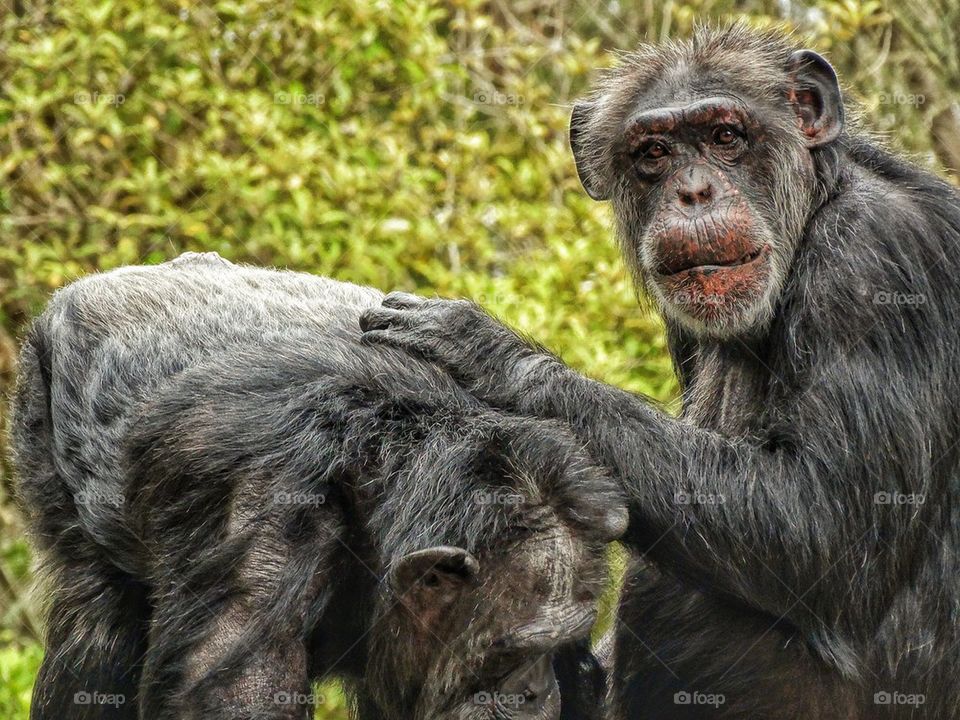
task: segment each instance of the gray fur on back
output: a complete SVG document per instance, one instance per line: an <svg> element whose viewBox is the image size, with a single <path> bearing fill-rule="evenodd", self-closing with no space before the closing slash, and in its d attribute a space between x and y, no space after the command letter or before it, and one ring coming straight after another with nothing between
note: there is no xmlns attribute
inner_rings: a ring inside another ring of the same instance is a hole
<svg viewBox="0 0 960 720"><path fill-rule="evenodd" d="M122 464L123 439L141 404L181 371L226 354L241 354L250 347L283 341L315 340L319 350L330 335L360 340L358 318L363 309L380 304L380 291L303 273L261 269L232 264L215 253L189 253L157 266L133 266L82 278L56 293L43 314L36 320L25 344L16 401L13 437L14 461L21 468L19 496L28 515L35 517L46 507L73 504L80 529L103 547L112 547L111 561L126 569L133 562L116 549L125 533L122 506L125 488Z"/></svg>

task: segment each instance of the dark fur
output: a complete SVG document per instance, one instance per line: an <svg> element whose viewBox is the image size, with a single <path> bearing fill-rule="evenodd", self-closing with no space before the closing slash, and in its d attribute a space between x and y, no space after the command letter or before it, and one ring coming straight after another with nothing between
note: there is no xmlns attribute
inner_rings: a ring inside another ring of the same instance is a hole
<svg viewBox="0 0 960 720"><path fill-rule="evenodd" d="M235 267L215 256L185 256L172 263L88 277L59 292L36 323L24 347L13 434L20 497L50 576L47 650L34 695L31 718L292 718L310 715L304 700L278 704L277 692L309 695L312 680L335 675L347 681L361 719L490 718L494 709L474 701L477 692L519 693L534 671L549 690L552 676L538 659L555 653L561 670L577 664L604 580L603 543L626 525L618 488L586 459L573 435L557 423L507 415L478 403L439 369L391 349L361 346L357 316L382 298L375 291L304 275ZM413 566L417 574L398 586L399 569L418 551L439 546L460 548L467 558ZM497 717L554 719L558 704L555 688L545 706L500 707ZM125 696L120 706L74 703L80 692ZM479 493L517 493L520 502L479 502Z"/></svg>
<svg viewBox="0 0 960 720"><path fill-rule="evenodd" d="M583 377L519 339L468 303L391 296L363 318L369 341L391 343L445 363L467 388L507 409L570 422L591 452L616 472L632 497L629 545L656 564L637 563L628 580L619 619L614 687L616 717L786 719L960 718L960 523L958 499L960 404L960 199L954 188L891 154L848 125L834 140L804 149L788 99L792 81L785 67L796 48L783 37L736 28L701 32L689 43L643 48L611 73L575 117L574 145L581 175L595 196L612 198L626 258L646 287L642 256L659 189L637 184L614 160L622 120L634 106L680 103L717 91L745 99L775 130L752 151L786 160L769 164L748 188L754 209L775 231L776 289L749 322L702 329L665 309L671 350L683 388L683 418L667 417L645 400ZM718 706L676 704L678 691L723 695ZM878 493L924 496L923 503L887 504L875 500ZM797 138L777 144L792 122ZM899 294L900 302L884 302L876 293ZM922 704L902 704L909 694L923 696ZM696 497L700 502L677 502L677 492ZM890 705L875 693L900 693Z"/></svg>

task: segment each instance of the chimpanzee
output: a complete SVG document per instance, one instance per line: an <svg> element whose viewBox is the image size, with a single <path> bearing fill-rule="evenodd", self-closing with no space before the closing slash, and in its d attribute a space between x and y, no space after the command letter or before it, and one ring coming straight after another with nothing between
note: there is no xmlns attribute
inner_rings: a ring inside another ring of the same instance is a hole
<svg viewBox="0 0 960 720"><path fill-rule="evenodd" d="M629 547L637 552L620 607L613 687L615 716L625 718L864 719L960 717L960 306L960 198L954 188L892 154L847 121L836 73L824 58L780 34L738 26L699 29L691 40L642 47L605 75L592 95L573 107L570 139L581 181L591 198L611 201L623 253L640 289L662 313L683 396L682 417L670 417L643 399L579 375L467 303L392 295L362 318L367 342L392 344L446 365L465 388L505 410L569 422L593 456L617 473L630 497Z"/></svg>
<svg viewBox="0 0 960 720"><path fill-rule="evenodd" d="M312 680L337 675L352 689L357 717L371 720L452 718L554 720L560 716L558 685L552 662L577 670L606 577L603 544L626 530L628 516L620 486L586 457L581 444L562 423L506 414L472 399L443 370L391 348L361 345L358 315L383 297L376 291L309 275L238 267L215 255L189 255L159 266L126 268L85 278L58 292L33 327L23 352L13 440L20 474L19 493L50 574L47 648L35 690L31 718L270 719L310 717Z"/></svg>

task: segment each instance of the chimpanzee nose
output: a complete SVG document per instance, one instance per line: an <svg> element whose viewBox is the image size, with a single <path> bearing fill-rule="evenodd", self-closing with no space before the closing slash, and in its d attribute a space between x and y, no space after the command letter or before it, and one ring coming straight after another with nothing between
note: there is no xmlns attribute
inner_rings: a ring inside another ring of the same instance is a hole
<svg viewBox="0 0 960 720"><path fill-rule="evenodd" d="M690 206L709 204L713 200L714 192L710 176L704 169L696 166L689 168L682 173L678 179L677 194L680 204Z"/></svg>

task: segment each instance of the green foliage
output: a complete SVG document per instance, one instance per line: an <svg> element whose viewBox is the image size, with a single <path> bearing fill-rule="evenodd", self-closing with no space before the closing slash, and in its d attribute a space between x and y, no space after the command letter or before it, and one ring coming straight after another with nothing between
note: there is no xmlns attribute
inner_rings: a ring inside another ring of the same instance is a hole
<svg viewBox="0 0 960 720"><path fill-rule="evenodd" d="M0 630L0 717L9 718L13 720L26 719L28 715L30 695L34 679L42 657L42 649L36 644L21 645L14 640L14 632L10 630Z"/></svg>
<svg viewBox="0 0 960 720"><path fill-rule="evenodd" d="M70 2L58 4L31 22L8 16L3 28L10 48L5 98L0 99L0 116L6 117L4 162L9 181L0 226L13 241L0 248L0 321L16 333L51 291L79 274L129 263L160 261L187 249L217 251L232 260L288 266L376 286L489 299L488 306L591 372L664 398L673 391L657 325L638 309L608 231L604 211L582 196L565 147L566 109L548 79L604 63L595 44L574 43L561 67L527 74L546 53L476 12L481 2L380 4L323 2L288 5L253 1L199 5ZM504 68L494 76L488 67L494 47ZM576 316L555 311L562 307L582 308ZM466 42L477 54L453 51Z"/></svg>
<svg viewBox="0 0 960 720"><path fill-rule="evenodd" d="M188 250L215 250L231 260L299 269L388 289L473 298L592 375L668 402L676 391L659 322L638 305L612 236L608 212L581 192L565 140L569 103L585 86L589 70L609 64L608 49L688 33L697 19L747 13L754 23L794 26L831 54L875 129L896 132L897 142L932 166L950 166L960 136L950 103L960 87L956 50L957 0L893 9L878 1L826 0L815 3L715 0L656 3L472 0L213 0L203 3L181 0L41 0L17 4L0 21L0 328L0 381L10 382L16 339L51 291L79 275L131 263L158 262ZM14 583L0 590L0 629L0 717L26 718L26 695L40 655L20 613L27 555L8 504L0 502L6 521L0 566ZM343 697L328 691L324 718L343 718Z"/></svg>

